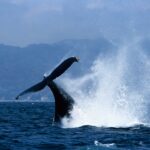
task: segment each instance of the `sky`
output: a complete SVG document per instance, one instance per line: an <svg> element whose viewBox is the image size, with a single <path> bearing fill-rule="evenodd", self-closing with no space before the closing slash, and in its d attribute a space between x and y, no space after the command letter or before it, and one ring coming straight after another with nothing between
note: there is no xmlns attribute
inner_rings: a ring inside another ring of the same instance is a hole
<svg viewBox="0 0 150 150"><path fill-rule="evenodd" d="M149 37L150 33L149 26L150 28L150 0L0 0L0 43L7 44L11 45L24 46L35 43L52 43L67 39L97 38L102 36L111 39L118 39L122 37L126 38L132 36L144 36Z"/></svg>

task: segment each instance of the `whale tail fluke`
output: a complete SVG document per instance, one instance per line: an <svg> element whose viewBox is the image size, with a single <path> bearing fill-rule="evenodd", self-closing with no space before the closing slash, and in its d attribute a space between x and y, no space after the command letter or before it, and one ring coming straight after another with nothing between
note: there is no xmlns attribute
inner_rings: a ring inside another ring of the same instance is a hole
<svg viewBox="0 0 150 150"><path fill-rule="evenodd" d="M74 62L78 62L79 60L79 58L75 57L71 57L65 60L57 67L56 67L48 77L44 77L43 81L42 81L31 87L20 93L16 98L17 99L19 99L19 97L28 93L35 92L37 92L45 88L45 86L47 86L50 82L54 80L65 72Z"/></svg>
<svg viewBox="0 0 150 150"><path fill-rule="evenodd" d="M47 84L45 80L44 80L40 82L27 89L19 94L16 98L17 99L19 99L19 97L28 93L36 92L40 91L45 88L46 84Z"/></svg>

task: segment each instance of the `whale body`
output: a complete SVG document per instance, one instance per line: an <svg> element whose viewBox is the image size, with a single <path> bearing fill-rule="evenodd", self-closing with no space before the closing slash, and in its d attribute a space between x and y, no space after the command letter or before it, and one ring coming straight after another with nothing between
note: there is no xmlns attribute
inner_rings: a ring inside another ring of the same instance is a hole
<svg viewBox="0 0 150 150"><path fill-rule="evenodd" d="M71 112L73 108L73 106L75 103L74 99L62 88L59 86L53 81L51 81L48 85L48 86L53 94L53 95L55 99L55 109L54 122L58 124L62 124L61 123L62 118L67 117L65 118L70 118L71 116Z"/></svg>

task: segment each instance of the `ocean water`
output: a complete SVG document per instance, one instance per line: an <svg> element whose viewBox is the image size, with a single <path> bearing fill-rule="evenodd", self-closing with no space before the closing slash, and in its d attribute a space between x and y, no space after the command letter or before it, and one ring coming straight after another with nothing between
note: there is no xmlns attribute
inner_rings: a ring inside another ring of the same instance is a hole
<svg viewBox="0 0 150 150"><path fill-rule="evenodd" d="M78 127L69 128L65 127L60 127L56 126L51 122L53 122L54 108L54 103L46 102L34 102L36 103L28 102L1 102L0 105L0 150L58 150L66 150L64 149L71 150L122 150L126 149L130 150L146 150L150 149L150 127L140 124L132 126L124 127L100 127L85 125Z"/></svg>

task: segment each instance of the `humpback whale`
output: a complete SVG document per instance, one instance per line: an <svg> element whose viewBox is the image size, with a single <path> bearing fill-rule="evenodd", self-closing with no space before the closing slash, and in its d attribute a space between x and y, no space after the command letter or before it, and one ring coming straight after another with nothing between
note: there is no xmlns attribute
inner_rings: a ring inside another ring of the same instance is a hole
<svg viewBox="0 0 150 150"><path fill-rule="evenodd" d="M71 57L67 59L62 62L59 66L55 68L49 76L45 77L44 78L42 81L36 84L22 92L15 98L18 99L19 99L19 97L28 93L35 92L37 92L45 88L48 83L52 81L58 77L66 71L74 62L78 62L79 60L79 58L75 57Z"/></svg>
<svg viewBox="0 0 150 150"><path fill-rule="evenodd" d="M61 119L65 117L68 118L70 118L70 113L73 108L73 106L75 103L74 99L62 88L59 86L53 81L52 81L48 83L48 86L52 92L55 99L55 109L54 122L58 124L61 124Z"/></svg>
<svg viewBox="0 0 150 150"><path fill-rule="evenodd" d="M70 113L73 108L73 106L75 102L73 98L62 88L56 84L53 80L55 79L64 73L74 62L78 62L80 60L76 57L70 57L64 61L57 67L56 67L48 77L44 77L44 79L42 81L35 85L20 93L16 98L17 99L21 96L31 92L36 92L41 90L45 87L48 86L53 94L55 101L55 111L54 122L60 124L61 124L61 119L65 117L69 118L70 117Z"/></svg>

